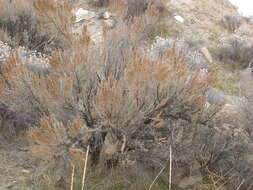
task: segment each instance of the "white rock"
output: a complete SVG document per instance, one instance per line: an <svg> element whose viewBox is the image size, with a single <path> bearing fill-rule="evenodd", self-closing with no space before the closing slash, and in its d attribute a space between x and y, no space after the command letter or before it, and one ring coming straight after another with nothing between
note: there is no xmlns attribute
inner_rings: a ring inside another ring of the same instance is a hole
<svg viewBox="0 0 253 190"><path fill-rule="evenodd" d="M174 17L178 22L183 23L184 22L184 18L183 17L179 15L175 15Z"/></svg>
<svg viewBox="0 0 253 190"><path fill-rule="evenodd" d="M74 22L79 22L83 20L89 20L95 17L96 15L96 13L91 11L86 10L81 8L80 8L76 11L75 15L76 17L76 21Z"/></svg>
<svg viewBox="0 0 253 190"><path fill-rule="evenodd" d="M108 19L113 15L109 12L108 11L104 12L102 16L103 16L103 19Z"/></svg>

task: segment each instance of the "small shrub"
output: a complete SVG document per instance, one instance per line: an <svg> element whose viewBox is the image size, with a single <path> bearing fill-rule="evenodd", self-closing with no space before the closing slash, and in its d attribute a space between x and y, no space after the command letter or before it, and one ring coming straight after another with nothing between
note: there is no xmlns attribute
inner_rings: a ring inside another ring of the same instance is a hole
<svg viewBox="0 0 253 190"><path fill-rule="evenodd" d="M218 65L213 67L212 66L213 71L217 73L217 79L215 84L214 87L222 91L226 94L233 95L239 95L239 89L238 82L240 78L239 72L232 72L229 74L224 75L224 72L228 72L223 70L225 69L223 68Z"/></svg>
<svg viewBox="0 0 253 190"><path fill-rule="evenodd" d="M126 18L129 20L133 19L135 17L143 16L144 14L148 12L152 14L160 15L166 12L166 8L164 6L163 2L160 0L155 1L153 0L126 0L126 4L127 8Z"/></svg>
<svg viewBox="0 0 253 190"><path fill-rule="evenodd" d="M138 16L144 13L148 7L148 3L150 3L146 0L136 0L138 1L131 0L127 0L128 9L128 13L126 14L130 17L131 15L131 17Z"/></svg>
<svg viewBox="0 0 253 190"><path fill-rule="evenodd" d="M109 6L110 2L110 0L90 0L89 3L95 6L101 7L108 6Z"/></svg>
<svg viewBox="0 0 253 190"><path fill-rule="evenodd" d="M176 23L167 24L161 21L162 22L157 22L157 23L153 25L153 30L150 32L149 37L150 40L154 40L155 38L155 37L159 36L165 38L176 37L182 30L180 26Z"/></svg>
<svg viewBox="0 0 253 190"><path fill-rule="evenodd" d="M220 60L226 62L231 68L236 69L245 69L250 63L253 59L253 43L251 42L246 42L246 41L236 37L228 38L224 45L217 49L217 55Z"/></svg>
<svg viewBox="0 0 253 190"><path fill-rule="evenodd" d="M223 19L222 20L222 24L225 28L231 32L233 32L240 27L243 21L242 17L239 15L225 15Z"/></svg>
<svg viewBox="0 0 253 190"><path fill-rule="evenodd" d="M48 53L54 49L54 48L58 48L63 47L59 37L48 30L42 29L42 22L41 18L37 15L32 5L31 6L32 2L30 2L19 0L15 1L11 4L3 3L4 0L0 1L1 6L0 21L0 29L6 32L0 36L0 39L8 43L13 47L20 46L24 46L30 49L39 51L44 53Z"/></svg>

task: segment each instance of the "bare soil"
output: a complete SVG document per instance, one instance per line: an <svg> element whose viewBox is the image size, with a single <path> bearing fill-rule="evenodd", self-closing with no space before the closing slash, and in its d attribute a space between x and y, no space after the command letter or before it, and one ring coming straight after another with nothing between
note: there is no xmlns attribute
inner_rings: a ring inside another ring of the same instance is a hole
<svg viewBox="0 0 253 190"><path fill-rule="evenodd" d="M13 143L1 142L0 147L0 190L11 190L22 189L21 187L27 186L25 187L27 187L32 184L29 184L29 179L33 174L35 170L36 166L36 159L31 156L29 149L28 143L25 142L19 139Z"/></svg>

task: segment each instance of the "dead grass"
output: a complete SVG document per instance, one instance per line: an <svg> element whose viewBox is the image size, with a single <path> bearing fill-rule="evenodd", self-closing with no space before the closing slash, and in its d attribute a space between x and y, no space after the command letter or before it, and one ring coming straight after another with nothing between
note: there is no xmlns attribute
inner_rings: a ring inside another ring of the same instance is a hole
<svg viewBox="0 0 253 190"><path fill-rule="evenodd" d="M239 95L239 86L240 72L238 71L233 71L230 69L222 66L221 67L222 63L218 63L218 64L212 66L212 68L213 72L217 73L217 79L215 84L214 87L221 90L225 93L231 95ZM228 74L223 74L226 72Z"/></svg>

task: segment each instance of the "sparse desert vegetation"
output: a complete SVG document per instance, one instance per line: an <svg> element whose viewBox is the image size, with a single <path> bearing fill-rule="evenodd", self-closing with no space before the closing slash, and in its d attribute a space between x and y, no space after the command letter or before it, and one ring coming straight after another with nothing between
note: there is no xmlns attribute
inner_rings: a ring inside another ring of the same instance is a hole
<svg viewBox="0 0 253 190"><path fill-rule="evenodd" d="M110 0L88 1L14 0L10 2L0 0L0 7L4 10L0 14L0 147L0 158L3 157L4 164L0 166L6 173L0 174L0 184L0 189L61 190L76 190L90 189L99 190L182 190L249 190L253 188L252 113L252 94L251 45L227 40L217 39L213 42L191 38L195 25L204 26L192 15L186 15L187 10L180 12L181 5L164 0L159 1L147 0ZM223 24L228 30L226 35L233 35L241 26L241 18L226 16ZM218 25L219 19L213 18Z"/></svg>

